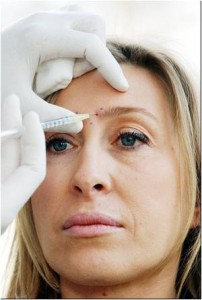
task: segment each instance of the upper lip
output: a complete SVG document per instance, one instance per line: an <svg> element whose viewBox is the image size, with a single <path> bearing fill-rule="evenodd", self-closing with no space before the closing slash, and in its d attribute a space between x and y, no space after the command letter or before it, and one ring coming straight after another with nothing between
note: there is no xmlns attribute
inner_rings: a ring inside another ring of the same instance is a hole
<svg viewBox="0 0 202 300"><path fill-rule="evenodd" d="M122 226L119 222L108 216L97 212L88 213L84 212L86 213L79 213L74 215L66 220L63 226L63 229L67 229L74 226L78 225L82 226L89 225L105 225L118 227L122 227Z"/></svg>

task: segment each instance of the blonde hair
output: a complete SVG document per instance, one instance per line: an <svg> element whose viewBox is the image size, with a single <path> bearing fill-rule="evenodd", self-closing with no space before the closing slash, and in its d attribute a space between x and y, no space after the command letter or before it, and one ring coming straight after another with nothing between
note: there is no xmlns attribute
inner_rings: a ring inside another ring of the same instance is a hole
<svg viewBox="0 0 202 300"><path fill-rule="evenodd" d="M199 252L200 246L200 231L198 225L196 228L190 229L196 206L200 207L200 161L199 138L199 116L197 106L197 98L193 91L192 84L183 70L173 59L163 53L149 50L139 46L133 46L114 43L108 43L108 47L115 58L121 64L130 64L150 70L154 74L161 80L167 92L169 101L172 108L173 116L178 134L180 151L181 179L181 195L183 210L187 215L187 220L180 238L173 251L182 248L181 256L176 283L177 298L183 297L184 290L189 290L194 298L200 298L200 256ZM59 298L59 276L49 266L42 252L36 232L32 212L30 200L23 208L18 215L17 219L16 230L11 256L15 261L13 274L7 296L9 298ZM48 97L48 102L55 102L56 93Z"/></svg>

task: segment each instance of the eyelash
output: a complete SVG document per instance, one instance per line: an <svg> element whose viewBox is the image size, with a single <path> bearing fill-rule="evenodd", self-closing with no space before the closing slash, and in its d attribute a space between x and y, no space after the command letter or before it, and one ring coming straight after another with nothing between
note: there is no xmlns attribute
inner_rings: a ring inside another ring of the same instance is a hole
<svg viewBox="0 0 202 300"><path fill-rule="evenodd" d="M140 146L141 145L136 145L136 141L138 141L143 144L147 144L149 143L149 139L145 134L135 131L127 131L125 132L120 132L115 142L115 144L119 144L117 143L122 139L126 138L126 141L128 138L128 142L131 142L132 140L133 145L123 146L125 145L117 145L122 149L128 151L132 150ZM75 147L72 142L68 141L66 138L62 137L52 137L46 141L46 150L52 154L56 155L60 155L64 153L62 152L71 151L72 146L73 147ZM70 145L70 148L68 150L67 148L61 151L59 151L51 149L56 143L66 144Z"/></svg>
<svg viewBox="0 0 202 300"><path fill-rule="evenodd" d="M135 131L127 131L125 132L120 132L116 142L121 140L123 138L129 138L129 142L132 137L134 144L135 145L129 146L125 146L121 145L120 147L127 151L129 151L134 149L139 146L136 145L136 141L138 141L144 144L148 144L149 143L149 139L145 134Z"/></svg>
<svg viewBox="0 0 202 300"><path fill-rule="evenodd" d="M51 152L51 154L57 155L61 154L67 150L71 150L71 149L73 146L71 142L70 142L66 139L62 137L51 137L50 139L46 140L46 151ZM59 143L63 144L62 143L70 145L72 147L69 149L65 149L61 151L52 150L51 147L53 147L55 143Z"/></svg>

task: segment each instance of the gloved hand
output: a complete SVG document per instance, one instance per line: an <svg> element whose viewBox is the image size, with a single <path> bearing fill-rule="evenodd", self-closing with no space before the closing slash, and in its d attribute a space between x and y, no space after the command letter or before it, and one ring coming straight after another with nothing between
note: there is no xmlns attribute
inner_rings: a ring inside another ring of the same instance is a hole
<svg viewBox="0 0 202 300"><path fill-rule="evenodd" d="M67 58L53 59L40 64L37 70L36 78L34 88L36 92L40 97L44 98L48 95L60 89L62 89L68 86L72 79L80 76L98 66L98 70L102 72L104 77L116 88L121 91L126 91L128 86L127 82L123 78L119 68L117 75L113 66L114 62L111 55L108 51L102 51L103 45L99 49L100 53L95 49L99 47L101 41L104 45L106 44L105 31L105 27L102 19L97 15L84 12L79 8L74 6L68 7L68 28L81 33L91 33L91 36L88 34L90 39L86 49L86 57L82 58ZM97 39L97 37L101 40L94 41L97 45L93 45L93 38ZM84 39L88 39L87 35L82 34ZM78 46L75 42L75 51ZM75 10L70 12L70 9ZM98 55L102 55L99 58ZM89 55L89 61L87 60Z"/></svg>
<svg viewBox="0 0 202 300"><path fill-rule="evenodd" d="M104 44L104 26L99 16L87 13L70 11L70 12L55 11L57 12L51 12L37 13L21 20L3 30L2 39L2 99L13 93L19 96L21 103L22 114L32 110L36 111L39 115L41 121L62 117L69 114L66 110L47 103L44 101L33 92L33 88L36 88L37 93L44 96L58 89L63 88L68 85L73 76L78 76L88 71L93 68L97 68L111 85L121 91L125 91L128 87L127 82L118 64ZM53 65L55 59L62 59L64 63L58 65L44 81L44 75L40 81L41 73L47 75L46 68L50 69L46 62L48 61ZM66 131L76 132L82 129L82 123L69 125ZM85 59L90 63L86 64L83 60L74 64L76 58ZM35 77L39 64L39 74ZM57 76L51 79L54 71Z"/></svg>
<svg viewBox="0 0 202 300"><path fill-rule="evenodd" d="M20 109L14 105L13 110L10 104L4 110L2 117L2 130L10 129L14 128L20 124L20 110L23 116L30 111L36 111L42 121L63 117L72 114L72 112L57 106L49 104L40 98L33 90L34 86L38 93L45 95L68 85L72 78L81 75L97 66L99 70L111 85L121 91L127 90L128 85L119 66L99 37L104 41L104 29L103 24L99 17L83 13L67 12L57 12L39 13L20 20L3 30L2 37L2 103L6 105L8 96L12 94L18 95L20 100ZM39 171L36 181L32 166L35 165L43 167L45 160L44 156L40 152L44 144L43 138L33 138L33 146L31 146L30 157L28 151L25 155L26 161L26 168L20 166L25 163L23 159L20 163L20 157L24 158L23 149L29 149L26 141L32 142L32 136L30 136L30 141L27 133L25 140L19 138L6 141L2 147L2 162L4 187L2 215L7 221L3 221L3 227L10 222L40 183L43 177ZM36 117L25 116L25 125L30 133L30 126L39 133L40 130L37 124ZM79 132L82 128L82 122L69 125L61 126L60 129L70 132ZM12 189L15 184L15 179L17 187L19 182L23 183L23 189ZM43 74L47 75L46 68L49 68L47 80L44 80ZM24 178L29 181L25 189ZM14 199L9 194L14 191ZM49 73L51 63L53 70ZM59 57L63 61L56 61ZM20 145L24 143L22 151ZM27 173L21 172L26 169ZM37 68L39 74L36 76ZM31 174L26 177L25 174ZM94 23L94 27L90 26ZM52 77L53 73L56 77ZM27 125L27 117L29 121Z"/></svg>
<svg viewBox="0 0 202 300"><path fill-rule="evenodd" d="M2 108L2 116L4 124L8 129L12 129L18 127L24 126L24 132L21 138L17 139L9 138L2 142L2 179L1 216L1 227L3 232L11 222L45 177L46 169L46 165L45 142L44 133L41 126L38 115L34 112L27 113L22 120L19 98L14 95L7 98ZM18 155L19 151L21 154L20 158Z"/></svg>

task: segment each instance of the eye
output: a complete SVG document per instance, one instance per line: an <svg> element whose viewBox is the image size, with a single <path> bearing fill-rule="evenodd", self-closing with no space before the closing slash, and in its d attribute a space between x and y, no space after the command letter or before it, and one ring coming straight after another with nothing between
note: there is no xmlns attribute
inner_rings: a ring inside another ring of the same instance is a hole
<svg viewBox="0 0 202 300"><path fill-rule="evenodd" d="M134 132L124 132L120 133L118 137L117 144L121 147L128 149L133 149L138 146L144 143L145 144L147 144L149 140L147 136L142 133L133 131Z"/></svg>
<svg viewBox="0 0 202 300"><path fill-rule="evenodd" d="M57 137L58 138L53 138L49 140L46 141L46 150L53 153L63 152L67 150L69 150L73 148L73 145L69 143L66 139Z"/></svg>

